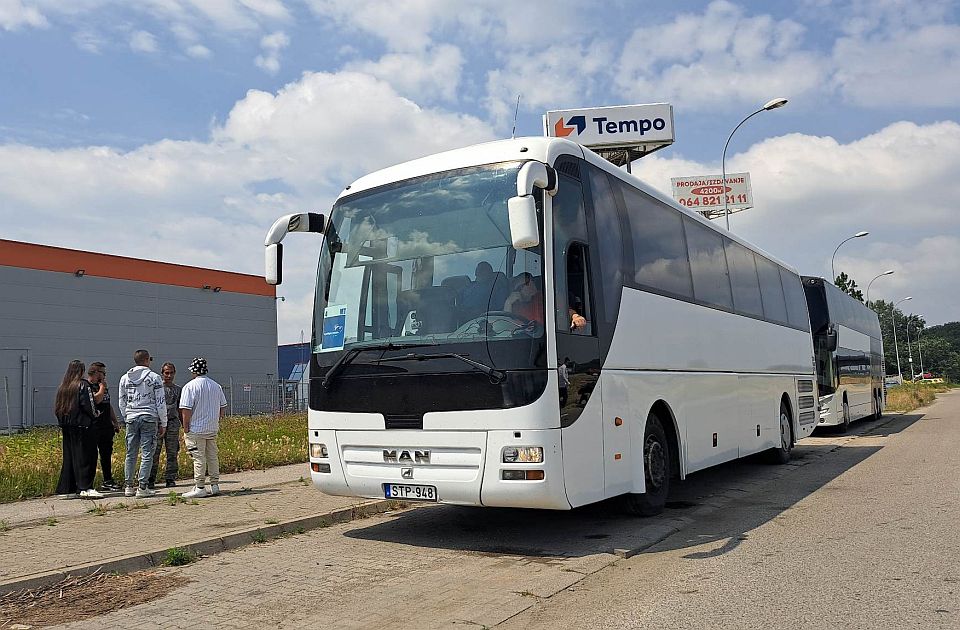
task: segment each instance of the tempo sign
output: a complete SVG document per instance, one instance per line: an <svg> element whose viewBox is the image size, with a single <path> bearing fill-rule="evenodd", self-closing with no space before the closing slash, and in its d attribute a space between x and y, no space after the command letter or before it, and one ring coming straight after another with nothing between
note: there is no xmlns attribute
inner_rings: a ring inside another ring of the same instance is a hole
<svg viewBox="0 0 960 630"><path fill-rule="evenodd" d="M625 147L656 144L665 146L674 143L673 106L666 103L649 104L550 111L543 118L545 135L552 137L565 137L591 149Z"/></svg>
<svg viewBox="0 0 960 630"><path fill-rule="evenodd" d="M721 175L671 178L673 198L680 204L692 210L711 215L718 210L720 215L724 212L726 195L726 207L732 212L753 207L752 189L749 173L731 173L726 175L726 185L723 184Z"/></svg>

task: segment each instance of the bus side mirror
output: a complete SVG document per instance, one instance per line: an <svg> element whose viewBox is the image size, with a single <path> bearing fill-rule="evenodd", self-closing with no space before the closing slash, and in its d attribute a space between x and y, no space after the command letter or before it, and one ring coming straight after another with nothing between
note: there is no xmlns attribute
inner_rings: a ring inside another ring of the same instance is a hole
<svg viewBox="0 0 960 630"><path fill-rule="evenodd" d="M265 281L271 285L279 285L282 281L282 240L290 232L308 232L323 233L325 222L323 214L315 213L299 213L286 215L278 219L271 227L265 239Z"/></svg>
<svg viewBox="0 0 960 630"><path fill-rule="evenodd" d="M282 260L283 246L279 243L268 245L265 249L265 279L268 285L278 285L282 283Z"/></svg>
<svg viewBox="0 0 960 630"><path fill-rule="evenodd" d="M836 351L838 347L838 333L837 328L831 325L827 330L825 336L825 340L826 350L830 352Z"/></svg>
<svg viewBox="0 0 960 630"><path fill-rule="evenodd" d="M508 199L508 209L512 243L515 248L520 249L534 247L540 243L535 199L533 195L534 187L541 188L551 195L555 194L558 188L558 180L555 170L538 161L528 161L520 169L517 176L517 196Z"/></svg>
<svg viewBox="0 0 960 630"><path fill-rule="evenodd" d="M526 195L509 198L508 205L509 221L513 248L522 249L538 246L539 242L539 231L537 219L535 198L531 195Z"/></svg>

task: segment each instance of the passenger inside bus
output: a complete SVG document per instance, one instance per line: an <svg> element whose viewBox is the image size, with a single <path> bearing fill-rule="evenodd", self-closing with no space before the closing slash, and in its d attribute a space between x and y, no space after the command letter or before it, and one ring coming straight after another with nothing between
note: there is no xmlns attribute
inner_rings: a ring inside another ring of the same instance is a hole
<svg viewBox="0 0 960 630"><path fill-rule="evenodd" d="M477 264L475 272L476 280L468 284L461 289L458 302L462 321L466 321L490 311L502 311L509 292L508 284L503 272L494 272L492 265L486 261L482 261Z"/></svg>

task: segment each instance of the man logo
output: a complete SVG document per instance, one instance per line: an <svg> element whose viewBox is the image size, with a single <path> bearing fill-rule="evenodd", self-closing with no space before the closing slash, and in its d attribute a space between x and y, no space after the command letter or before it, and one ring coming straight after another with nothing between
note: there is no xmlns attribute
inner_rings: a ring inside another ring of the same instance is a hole
<svg viewBox="0 0 960 630"><path fill-rule="evenodd" d="M413 468L402 468L401 471L401 475L403 479L413 479Z"/></svg>
<svg viewBox="0 0 960 630"><path fill-rule="evenodd" d="M389 463L421 463L430 464L430 450L415 450L383 449L383 461Z"/></svg>

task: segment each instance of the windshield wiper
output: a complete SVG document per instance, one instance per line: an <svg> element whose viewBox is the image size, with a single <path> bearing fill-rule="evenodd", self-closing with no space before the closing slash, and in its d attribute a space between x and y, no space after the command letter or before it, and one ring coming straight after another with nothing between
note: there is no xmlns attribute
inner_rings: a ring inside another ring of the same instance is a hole
<svg viewBox="0 0 960 630"><path fill-rule="evenodd" d="M402 356L382 359L381 362L403 361L412 360L420 361L443 358L455 358L468 364L488 376L492 384L496 385L502 383L507 375L504 371L496 369L477 361L470 359L465 355L454 353L445 353L427 354L412 353Z"/></svg>
<svg viewBox="0 0 960 630"><path fill-rule="evenodd" d="M325 375L321 384L326 390L339 375L356 357L361 352L370 350L377 351L396 350L417 347L431 346L436 344L424 343L402 344L385 343L387 344L356 346L347 349L329 369Z"/></svg>

